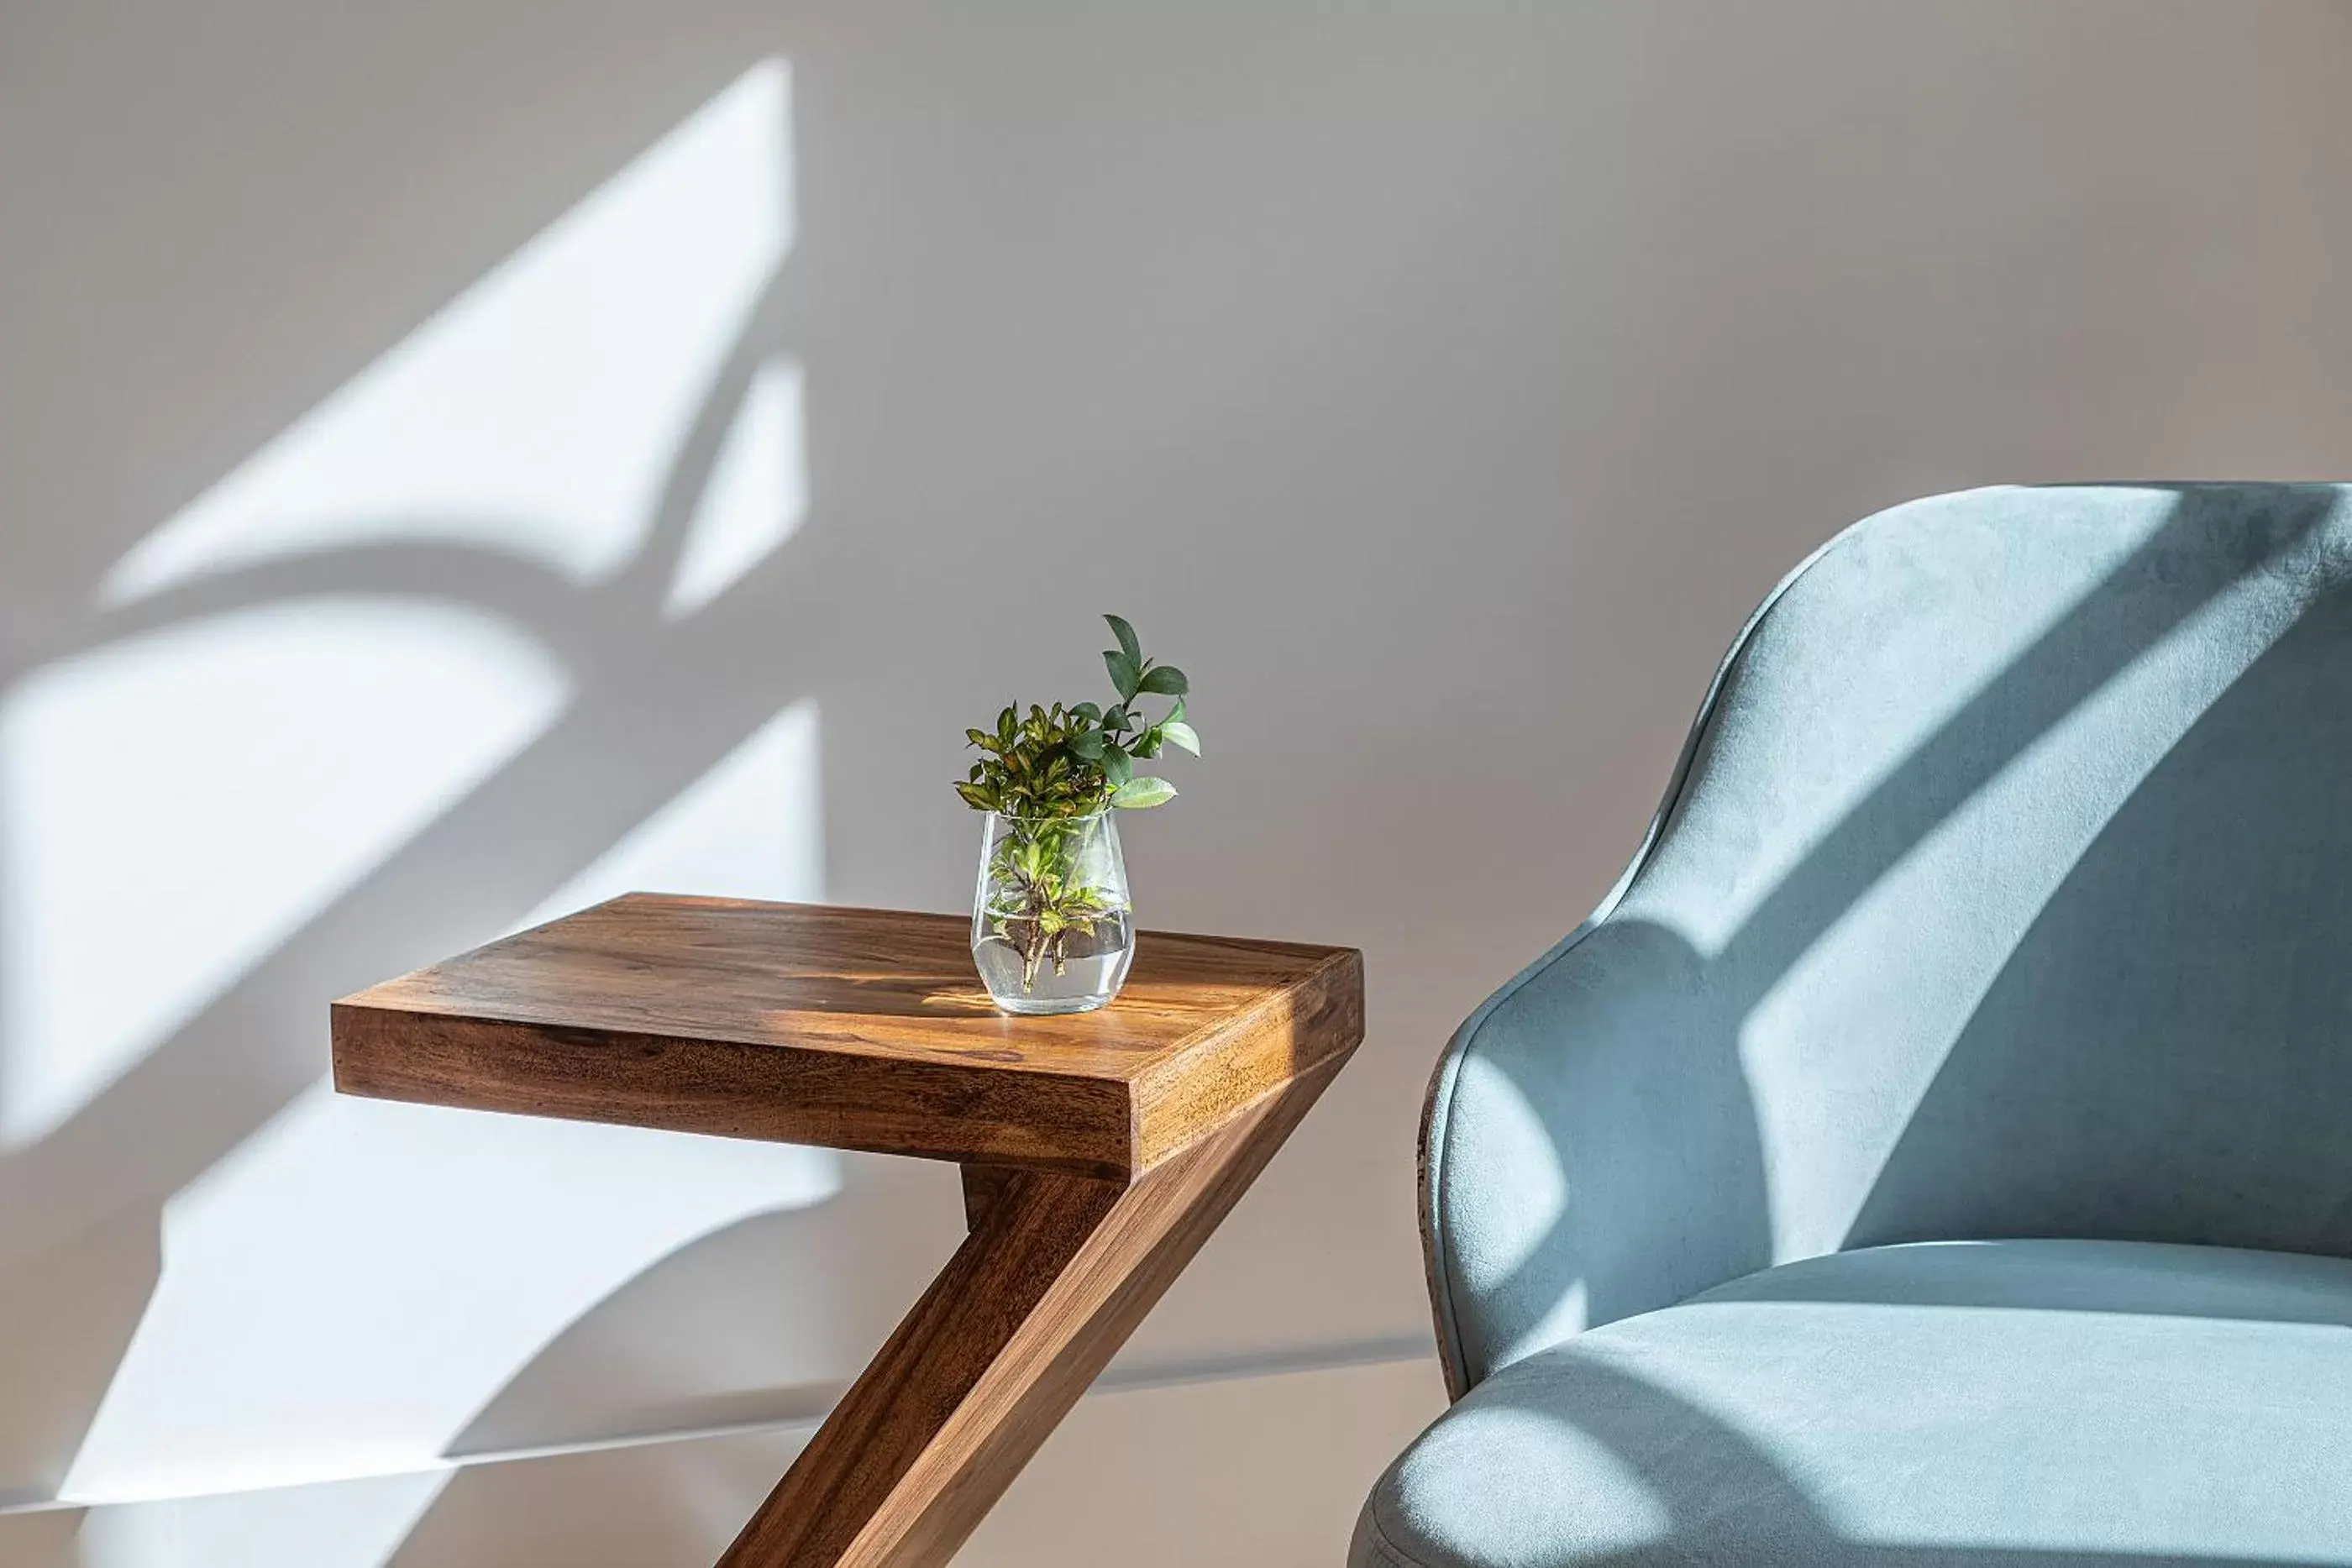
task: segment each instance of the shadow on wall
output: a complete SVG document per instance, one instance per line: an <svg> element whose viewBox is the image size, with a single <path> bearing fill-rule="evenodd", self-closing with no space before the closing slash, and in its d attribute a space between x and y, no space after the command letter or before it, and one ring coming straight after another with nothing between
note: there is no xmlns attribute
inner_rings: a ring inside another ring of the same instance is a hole
<svg viewBox="0 0 2352 1568"><path fill-rule="evenodd" d="M325 1087L325 1002L385 974L634 886L809 899L824 893L818 706L776 653L772 620L815 602L787 547L810 510L801 371L789 331L793 209L789 69L774 59L751 72L117 561L79 625L0 686L0 1377L12 1390L0 1432L0 1493L96 1503L426 1469L478 1429L552 1422L566 1434L647 1415L625 1384L563 1396L500 1390L598 1304L656 1287L660 1268L790 1273L793 1332L744 1353L774 1388L837 1377L913 1293L887 1265L842 1286L771 1223L839 1192L845 1166L830 1153L341 1101ZM906 1201L907 1179L866 1172L861 1205Z"/></svg>

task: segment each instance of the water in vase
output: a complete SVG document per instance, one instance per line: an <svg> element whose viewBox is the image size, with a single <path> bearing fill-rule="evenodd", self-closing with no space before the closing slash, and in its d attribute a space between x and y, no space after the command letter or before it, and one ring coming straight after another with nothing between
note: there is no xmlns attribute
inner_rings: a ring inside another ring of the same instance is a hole
<svg viewBox="0 0 2352 1568"><path fill-rule="evenodd" d="M1085 1011L1103 1006L1118 991L1133 955L1135 937L1128 911L1109 912L1049 936L1031 930L1016 913L990 909L978 923L971 951L984 984L1000 1008L1013 1013L1035 1015Z"/></svg>

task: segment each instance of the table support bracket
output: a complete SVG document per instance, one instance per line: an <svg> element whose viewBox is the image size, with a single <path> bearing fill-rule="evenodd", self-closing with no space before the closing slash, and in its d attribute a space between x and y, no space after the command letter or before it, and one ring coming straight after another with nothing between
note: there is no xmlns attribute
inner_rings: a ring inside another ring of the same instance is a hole
<svg viewBox="0 0 2352 1568"><path fill-rule="evenodd" d="M1341 1064L1335 1058L1286 1082L1128 1183L998 1166L963 1166L969 1236L721 1558L718 1568L939 1568L947 1562L1252 1182Z"/></svg>

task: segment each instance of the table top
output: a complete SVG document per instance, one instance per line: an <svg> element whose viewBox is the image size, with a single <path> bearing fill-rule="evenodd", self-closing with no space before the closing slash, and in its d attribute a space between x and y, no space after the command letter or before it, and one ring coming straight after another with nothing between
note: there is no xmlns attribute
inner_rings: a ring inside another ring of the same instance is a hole
<svg viewBox="0 0 2352 1568"><path fill-rule="evenodd" d="M346 1092L409 1101L1130 1177L1215 1127L1265 1092L1358 1042L1362 1020L1361 959L1353 949L1145 931L1124 989L1108 1007L1091 1013L1013 1019L994 1009L971 965L968 917L638 894L625 896L358 993L332 1009L336 1085Z"/></svg>

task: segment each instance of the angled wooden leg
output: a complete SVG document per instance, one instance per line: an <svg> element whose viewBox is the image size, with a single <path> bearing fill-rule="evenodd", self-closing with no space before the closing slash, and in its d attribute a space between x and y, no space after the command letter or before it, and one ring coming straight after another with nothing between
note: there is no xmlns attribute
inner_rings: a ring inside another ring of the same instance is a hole
<svg viewBox="0 0 2352 1568"><path fill-rule="evenodd" d="M1148 933L1119 1002L1095 1014L1009 1022L974 981L964 917L632 894L341 999L331 1014L337 1088L378 1098L965 1161L966 1240L722 1558L722 1568L938 1568L952 1552L1206 1239L1363 1036L1362 955L1346 947Z"/></svg>
<svg viewBox="0 0 2352 1568"><path fill-rule="evenodd" d="M1275 1090L1128 1185L1047 1172L967 1167L966 1198L971 1234L720 1560L719 1568L933 1568L944 1564L1236 1201L1338 1069L1333 1060Z"/></svg>
<svg viewBox="0 0 2352 1568"><path fill-rule="evenodd" d="M962 1189L968 1230L977 1230L986 1211L1008 1193L1023 1174L1019 1167L966 1163L961 1166Z"/></svg>

